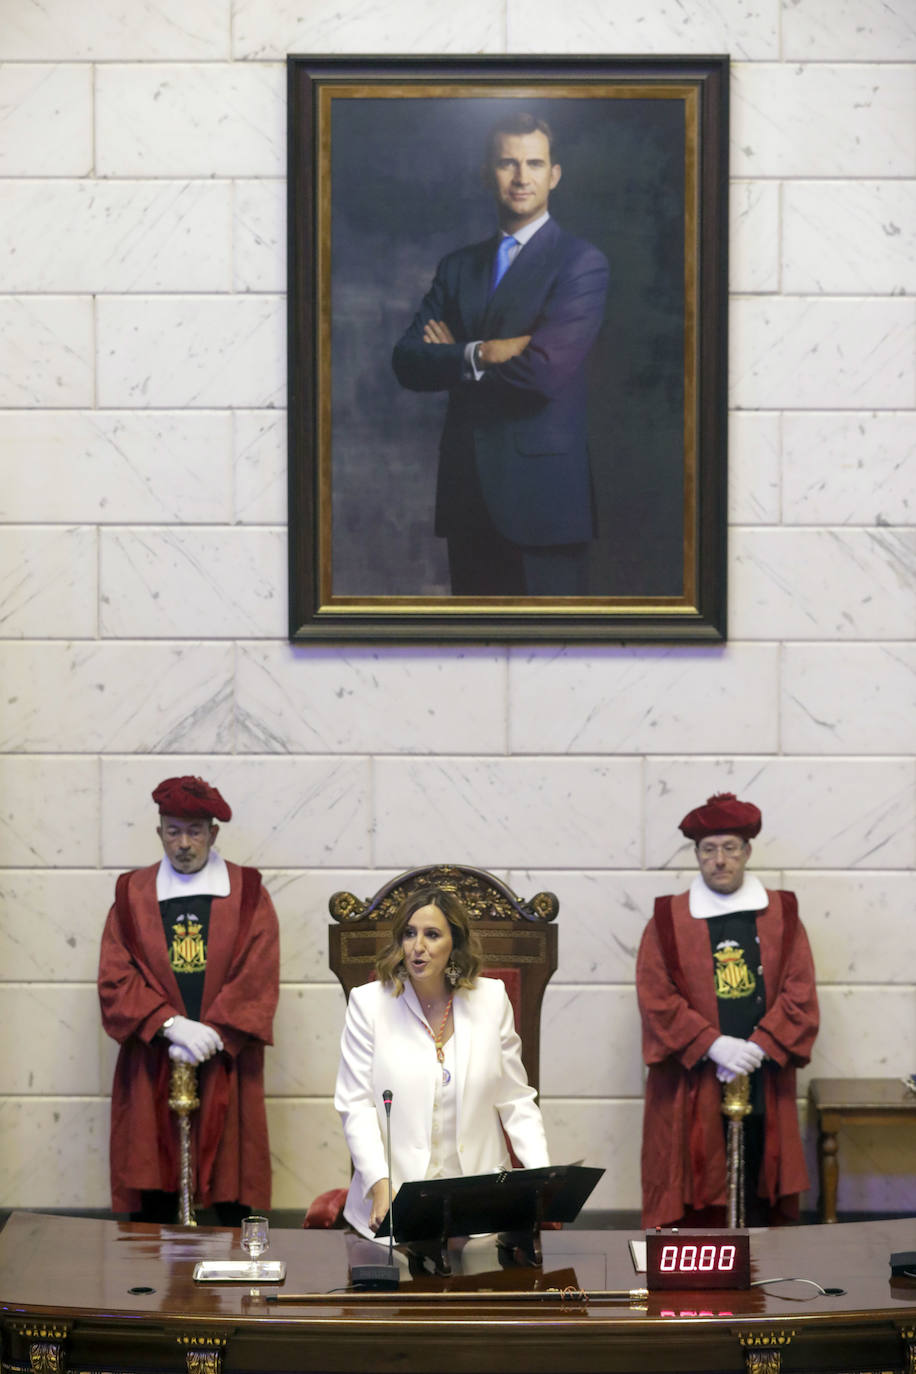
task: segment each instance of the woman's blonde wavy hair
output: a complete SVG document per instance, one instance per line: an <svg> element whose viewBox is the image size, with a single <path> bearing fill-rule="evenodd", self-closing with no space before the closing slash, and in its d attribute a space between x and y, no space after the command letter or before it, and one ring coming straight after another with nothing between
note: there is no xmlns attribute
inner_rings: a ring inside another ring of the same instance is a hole
<svg viewBox="0 0 916 1374"><path fill-rule="evenodd" d="M453 942L450 960L460 970L456 988L472 988L483 962L483 953L478 936L471 924L466 908L456 895L437 887L431 886L418 889L405 899L397 911L392 922L390 942L376 959L377 979L397 997L403 993L408 977L403 961L402 941L404 929L413 915L425 906L433 906L441 912L448 924Z"/></svg>

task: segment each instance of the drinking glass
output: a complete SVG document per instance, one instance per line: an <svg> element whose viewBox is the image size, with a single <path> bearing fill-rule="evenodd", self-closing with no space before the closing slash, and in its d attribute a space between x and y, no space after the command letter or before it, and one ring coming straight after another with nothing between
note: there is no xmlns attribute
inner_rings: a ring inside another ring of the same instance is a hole
<svg viewBox="0 0 916 1374"><path fill-rule="evenodd" d="M250 1255L252 1277L257 1278L260 1274L260 1268L258 1264L259 1257L269 1249L269 1223L267 1218L261 1215L251 1215L241 1221L241 1247Z"/></svg>

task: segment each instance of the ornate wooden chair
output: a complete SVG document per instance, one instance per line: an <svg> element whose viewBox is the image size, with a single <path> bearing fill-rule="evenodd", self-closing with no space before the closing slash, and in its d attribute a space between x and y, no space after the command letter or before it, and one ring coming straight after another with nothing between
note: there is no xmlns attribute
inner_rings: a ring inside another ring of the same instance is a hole
<svg viewBox="0 0 916 1374"><path fill-rule="evenodd" d="M529 900L522 900L490 872L461 865L432 865L407 871L382 887L371 899L361 901L350 893L337 892L329 899L329 911L335 923L329 927L329 966L339 980L348 999L352 988L372 980L377 956L388 942L392 918L403 900L419 888L434 885L457 895L466 907L484 951L484 976L499 977L505 983L522 1046L522 1058L530 1085L539 1089L540 1016L543 993L557 966L557 928L553 923L559 911L559 901L553 893L539 893ZM340 1226L347 1189L342 1187L320 1195L311 1205L302 1224L309 1228Z"/></svg>

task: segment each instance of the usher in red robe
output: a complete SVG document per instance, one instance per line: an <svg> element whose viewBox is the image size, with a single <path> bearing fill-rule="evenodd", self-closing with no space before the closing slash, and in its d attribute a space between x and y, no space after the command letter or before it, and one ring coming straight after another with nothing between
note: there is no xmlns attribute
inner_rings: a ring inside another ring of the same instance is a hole
<svg viewBox="0 0 916 1374"><path fill-rule="evenodd" d="M216 1201L239 1201L261 1211L270 1205L271 1174L263 1084L264 1044L272 1044L272 1022L278 999L279 957L278 925L274 907L257 871L228 863L230 895L212 899L201 1017L220 1033L225 1049L198 1067L199 1110L192 1115L192 1151L196 1166L195 1200L202 1207ZM140 1209L140 1190L177 1191L179 1186L178 1125L168 1106L170 1069L169 1042L155 1033L167 1016L187 1014L170 963L156 892L157 864L121 875L102 938L98 984L104 1030L121 1045L112 1088L110 1156L112 1207L118 1213Z"/></svg>
<svg viewBox="0 0 916 1374"><path fill-rule="evenodd" d="M688 893L659 898L639 946L636 980L643 1030L643 1058L649 1067L645 1091L642 1155L643 1223L646 1227L670 1224L684 1215L686 1209L726 1204L727 1175L720 1088L715 1063L703 1057L720 1033L711 945L706 921L690 916ZM796 1108L796 1069L807 1064L819 1024L813 960L793 892L768 891L769 905L755 914L766 993L766 1011L749 1039L760 1045L772 1063L757 1071L765 1074L765 1141L758 1193L787 1215L797 1214L797 1195L808 1186Z"/></svg>

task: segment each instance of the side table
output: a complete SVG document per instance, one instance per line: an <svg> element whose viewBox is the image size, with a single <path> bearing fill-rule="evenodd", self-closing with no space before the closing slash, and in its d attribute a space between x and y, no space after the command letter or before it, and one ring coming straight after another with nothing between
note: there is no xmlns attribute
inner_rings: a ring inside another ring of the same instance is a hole
<svg viewBox="0 0 916 1374"><path fill-rule="evenodd" d="M819 1202L820 1220L825 1223L835 1223L837 1219L836 1207L839 1170L837 1134L844 1125L897 1123L906 1118L916 1118L916 1093L907 1088L900 1079L850 1079L812 1079L809 1086L809 1099L818 1117L818 1160L820 1191Z"/></svg>

